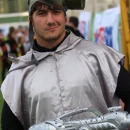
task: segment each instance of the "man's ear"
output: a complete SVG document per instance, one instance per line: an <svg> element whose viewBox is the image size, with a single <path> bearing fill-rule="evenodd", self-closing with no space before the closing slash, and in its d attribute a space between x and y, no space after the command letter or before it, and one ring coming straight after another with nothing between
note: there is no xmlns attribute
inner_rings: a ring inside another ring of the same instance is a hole
<svg viewBox="0 0 130 130"><path fill-rule="evenodd" d="M27 20L30 24L31 19L30 15Z"/></svg>
<svg viewBox="0 0 130 130"><path fill-rule="evenodd" d="M33 24L32 19L29 15L28 20L29 24L31 21L33 26Z"/></svg>
<svg viewBox="0 0 130 130"><path fill-rule="evenodd" d="M67 24L68 23L68 19L66 15L65 17L65 23Z"/></svg>

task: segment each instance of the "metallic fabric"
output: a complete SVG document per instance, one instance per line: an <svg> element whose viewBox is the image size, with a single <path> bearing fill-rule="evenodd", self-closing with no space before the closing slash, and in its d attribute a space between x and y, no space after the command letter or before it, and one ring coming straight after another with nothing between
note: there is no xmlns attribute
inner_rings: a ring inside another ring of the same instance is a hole
<svg viewBox="0 0 130 130"><path fill-rule="evenodd" d="M1 91L4 99L8 104L12 111L21 122L24 126L26 130L34 124L42 122L46 120L53 119L63 114L80 108L84 108L92 106L94 107L103 113L107 113L107 108L110 107L119 105L119 99L114 95L116 88L117 84L117 80L120 68L119 61L123 64L124 56L118 52L113 49L102 44L98 44L90 42L76 36L72 32L63 42L58 48L55 52L39 52L31 50L24 56L18 58L10 57L13 63L9 72L7 76L2 85ZM86 118L92 116L90 113L86 113L72 117L72 119ZM37 67L31 62L31 58L32 52L39 63Z"/></svg>

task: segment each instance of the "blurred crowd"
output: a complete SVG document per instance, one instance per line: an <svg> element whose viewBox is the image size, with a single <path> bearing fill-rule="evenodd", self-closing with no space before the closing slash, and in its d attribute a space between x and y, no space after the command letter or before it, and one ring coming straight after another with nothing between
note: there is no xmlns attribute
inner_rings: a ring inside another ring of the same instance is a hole
<svg viewBox="0 0 130 130"><path fill-rule="evenodd" d="M6 72L10 67L11 66L11 62L8 59L8 54L10 53L16 56L17 57L24 55L28 50L29 52L30 46L28 34L28 27L24 27L20 26L17 28L13 28L15 27L11 26L8 31L8 32L7 36L4 36L3 32L4 31L0 29L0 56L2 67L2 80L4 80Z"/></svg>

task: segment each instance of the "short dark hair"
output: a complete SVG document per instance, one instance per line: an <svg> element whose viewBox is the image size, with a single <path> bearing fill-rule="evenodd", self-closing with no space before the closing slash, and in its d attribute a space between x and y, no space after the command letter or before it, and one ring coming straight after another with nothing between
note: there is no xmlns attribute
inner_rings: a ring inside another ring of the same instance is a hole
<svg viewBox="0 0 130 130"><path fill-rule="evenodd" d="M69 18L69 22L73 23L75 27L78 27L79 22L77 17L76 16L72 16L70 17Z"/></svg>
<svg viewBox="0 0 130 130"><path fill-rule="evenodd" d="M32 7L30 13L29 11L29 16L31 16L32 18L33 13L37 10L39 6L43 6L42 5L40 2L36 2Z"/></svg>

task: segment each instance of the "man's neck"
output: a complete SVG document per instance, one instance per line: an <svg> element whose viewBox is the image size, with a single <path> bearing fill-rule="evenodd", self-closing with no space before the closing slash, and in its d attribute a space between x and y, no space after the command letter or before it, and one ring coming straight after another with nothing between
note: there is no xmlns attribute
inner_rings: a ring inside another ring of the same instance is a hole
<svg viewBox="0 0 130 130"><path fill-rule="evenodd" d="M51 51L52 52L57 50L57 49L62 43L70 33L69 31L66 31L66 34L62 41L60 42L54 47L50 49L39 45L35 39L35 41L33 47L33 49L39 52L50 52Z"/></svg>
<svg viewBox="0 0 130 130"><path fill-rule="evenodd" d="M46 48L51 49L58 45L64 38L66 34L66 32L65 32L56 40L51 40L53 41L49 40L51 41L43 40L43 39L38 37L37 35L36 37L37 43L42 47Z"/></svg>

